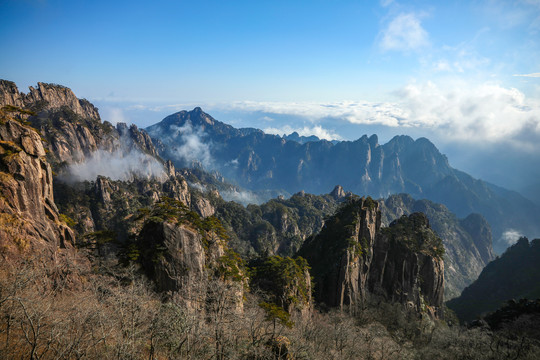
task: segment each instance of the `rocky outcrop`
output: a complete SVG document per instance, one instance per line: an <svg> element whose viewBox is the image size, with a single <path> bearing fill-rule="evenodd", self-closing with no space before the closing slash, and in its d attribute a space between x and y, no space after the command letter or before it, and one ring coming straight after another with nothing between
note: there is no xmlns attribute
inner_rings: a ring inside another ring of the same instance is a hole
<svg viewBox="0 0 540 360"><path fill-rule="evenodd" d="M428 217L430 226L442 240L446 251L444 256L445 266L445 300L451 299L460 295L462 290L476 280L482 270L495 256L493 252L490 226L480 214L472 214L464 219L459 219L443 205L426 200L416 200L406 194L400 194L391 196L380 202L384 227L404 215L409 215L415 212L422 212Z"/></svg>
<svg viewBox="0 0 540 360"><path fill-rule="evenodd" d="M338 185L336 185L334 189L331 191L330 195L337 201L344 199L347 195L344 190L342 186Z"/></svg>
<svg viewBox="0 0 540 360"><path fill-rule="evenodd" d="M239 258L227 245L220 232L221 226L215 218L203 221L189 214L187 208L180 203L168 200L157 204L138 237L138 246L140 250L141 262L147 274L154 282L158 291L166 293L172 296L178 294L186 303L189 309L203 310L218 297L220 302L228 302L228 306L240 311L242 307L243 291L247 279L241 266Z"/></svg>
<svg viewBox="0 0 540 360"><path fill-rule="evenodd" d="M318 235L307 240L298 254L308 260L316 283L315 296L318 301L332 307L357 306L362 306L367 299L368 278L370 271L376 234L380 227L381 218L377 203L370 199L363 199L352 200L344 206L332 217L325 224L322 230Z"/></svg>
<svg viewBox="0 0 540 360"><path fill-rule="evenodd" d="M67 107L72 110L75 114L85 118L99 119L98 109L85 99L78 99L72 91L67 87L55 84L50 84L38 82L37 88L29 87L29 94L20 93L14 82L4 80L0 80L0 105L11 105L23 108L29 108L34 111L44 111L63 107Z"/></svg>
<svg viewBox="0 0 540 360"><path fill-rule="evenodd" d="M315 284L315 298L327 306L354 309L365 304L368 300L381 298L386 301L398 302L418 312L426 313L434 317L440 316L443 301L444 267L442 257L444 250L441 240L429 229L429 223L423 214L413 214L410 218L406 216L396 222L389 227L381 229L381 215L378 203L369 198L352 199L339 209L337 213L326 221L325 225L319 234L307 240L298 254L306 258L312 268Z"/></svg>
<svg viewBox="0 0 540 360"><path fill-rule="evenodd" d="M188 291L200 284L206 282L208 275L206 267L207 263L206 254L204 249L202 236L195 230L188 227L165 222L157 223L151 222L144 227L139 236L142 253L143 264L149 275L155 282L158 290L176 292L183 289ZM223 255L223 248L216 246L212 255L218 258Z"/></svg>
<svg viewBox="0 0 540 360"><path fill-rule="evenodd" d="M490 225L480 214L471 214L467 217L460 221L460 225L470 234L476 248L480 257L484 263L484 266L495 258L495 256L492 245L492 234Z"/></svg>
<svg viewBox="0 0 540 360"><path fill-rule="evenodd" d="M442 256L444 252L442 242L430 228L428 218L422 213L414 213L409 216L404 216L392 223L388 228L384 228L379 233L373 247L373 257L370 275L369 288L371 294L375 297L381 297L386 301L402 303L418 312L427 313L433 317L440 317L442 314L444 274L444 265Z"/></svg>
<svg viewBox="0 0 540 360"><path fill-rule="evenodd" d="M46 247L53 251L60 247L71 247L75 239L72 231L61 218L54 201L51 167L45 157L46 153L42 145L41 138L37 132L13 119L9 118L5 113L1 113L0 126L0 240L3 251L12 252L17 250L25 250L29 248Z"/></svg>
<svg viewBox="0 0 540 360"><path fill-rule="evenodd" d="M80 163L92 158L98 150L108 153L114 153L119 157L125 157L133 151L140 152L160 161L152 141L147 133L133 125L128 128L126 124L120 123L115 127L107 121L102 122L97 108L85 99L78 99L69 88L54 84L38 83L37 88L29 87L29 94L19 92L15 84L5 80L0 80L0 106L11 105L31 110L36 114L25 119L40 131L46 140L46 145L49 151L48 157L54 170L60 174L66 164Z"/></svg>
<svg viewBox="0 0 540 360"><path fill-rule="evenodd" d="M300 257L293 258L289 257L282 257L277 255L262 259L253 260L250 264L251 272L251 288L255 288L262 293L264 300L273 303L282 308L290 314L297 312L307 316L312 308L312 290L311 277L308 264L306 260Z"/></svg>
<svg viewBox="0 0 540 360"><path fill-rule="evenodd" d="M193 202L187 182L181 175L174 174L174 167L169 169L171 174L164 182L153 179L134 179L130 181L113 180L99 175L95 181L76 184L67 184L59 181L55 181L55 191L59 200L59 205L63 212L76 222L75 228L81 237L89 232L106 230L114 232L118 240L123 241L138 234L143 224L140 218L141 212L147 211L156 203L165 197L179 201L205 218L213 214L213 207L208 203L203 203L204 199L198 200L196 206Z"/></svg>
<svg viewBox="0 0 540 360"><path fill-rule="evenodd" d="M157 158L159 157L158 152L152 141L152 140L146 131L138 129L138 127L134 124L130 124L129 129L125 123L118 123L116 127L117 131L121 138L123 138L126 143L136 147L144 152Z"/></svg>

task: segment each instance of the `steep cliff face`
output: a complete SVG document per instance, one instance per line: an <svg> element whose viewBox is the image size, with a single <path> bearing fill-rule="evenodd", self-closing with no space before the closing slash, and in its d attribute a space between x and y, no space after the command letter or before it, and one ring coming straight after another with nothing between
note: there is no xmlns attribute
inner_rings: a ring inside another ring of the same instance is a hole
<svg viewBox="0 0 540 360"><path fill-rule="evenodd" d="M186 226L178 226L171 223L164 222L160 223L148 223L140 233L140 240L143 264L150 276L154 280L159 291L178 291L182 289L190 290L200 284L206 282L208 276L206 266L207 262L202 237L198 232ZM223 249L216 245L213 256L218 258L223 255Z"/></svg>
<svg viewBox="0 0 540 360"><path fill-rule="evenodd" d="M490 226L480 214L472 214L464 219L459 219L443 205L426 200L415 200L408 194L391 195L381 203L381 207L383 219L383 225L387 225L394 220L404 215L409 215L415 212L423 212L429 220L430 226L442 240L446 251L444 256L445 266L445 300L459 296L462 290L476 279L487 263L495 258L493 251Z"/></svg>
<svg viewBox="0 0 540 360"><path fill-rule="evenodd" d="M423 214L416 214L400 219L387 228L381 229L381 215L378 203L369 199L351 200L326 222L321 232L316 236L308 239L298 254L305 257L312 268L315 284L315 298L331 307L362 306L368 299L381 297L385 300L399 302L419 312L427 313L433 316L440 316L443 298L444 270L442 255L444 251L442 243L429 227L429 223Z"/></svg>
<svg viewBox="0 0 540 360"><path fill-rule="evenodd" d="M11 105L23 108L30 108L34 111L44 111L65 106L69 108L76 114L86 118L99 119L98 109L86 100L77 98L73 92L68 88L60 85L43 83L39 82L37 88L29 87L29 94L20 93L15 83L7 80L0 80L0 104L5 105Z"/></svg>
<svg viewBox="0 0 540 360"><path fill-rule="evenodd" d="M383 228L378 235L373 247L373 259L371 268L369 285L370 293L376 296L380 296L387 301L402 303L419 312L425 312L432 316L438 317L442 315L444 272L444 265L442 256L444 251L442 242L430 228L428 218L422 213L414 213L409 216L404 216L394 222L387 228Z"/></svg>
<svg viewBox="0 0 540 360"><path fill-rule="evenodd" d="M12 252L17 248L21 250L45 246L52 250L61 247L71 247L75 239L73 233L60 217L53 198L52 173L51 167L46 159L40 136L37 132L13 119L2 111L0 121L0 239L4 251Z"/></svg>
<svg viewBox="0 0 540 360"><path fill-rule="evenodd" d="M247 278L244 274L240 258L227 246L224 229L216 218L201 218L196 214L190 211L181 202L168 199L161 201L154 206L138 237L137 246L140 252L141 263L149 276L155 283L158 291L173 294L180 294L191 309L203 309L209 297L215 297L218 291L224 298L220 299L241 310L244 287Z"/></svg>
<svg viewBox="0 0 540 360"><path fill-rule="evenodd" d="M372 250L381 219L377 203L369 198L367 199L353 200L344 206L332 217L325 224L322 230L318 235L307 240L300 250L298 254L308 260L316 283L315 294L317 300L333 307L354 306L362 305L366 300L367 283L373 255Z"/></svg>

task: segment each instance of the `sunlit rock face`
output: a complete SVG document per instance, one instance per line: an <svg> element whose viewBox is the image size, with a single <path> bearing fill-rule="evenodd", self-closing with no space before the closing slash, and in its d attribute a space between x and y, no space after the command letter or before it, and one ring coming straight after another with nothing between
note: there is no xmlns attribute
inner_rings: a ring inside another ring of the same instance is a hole
<svg viewBox="0 0 540 360"><path fill-rule="evenodd" d="M52 253L58 248L72 247L75 239L72 231L59 217L59 213L54 201L53 190L53 176L50 164L47 161L40 136L35 130L26 126L2 112L0 122L0 238L4 252L10 252L25 251L31 249L47 249Z"/></svg>

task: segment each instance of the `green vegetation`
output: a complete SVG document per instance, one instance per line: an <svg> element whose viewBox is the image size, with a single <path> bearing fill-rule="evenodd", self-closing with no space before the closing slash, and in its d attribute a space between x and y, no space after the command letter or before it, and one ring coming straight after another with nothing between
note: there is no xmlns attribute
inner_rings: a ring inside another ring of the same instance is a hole
<svg viewBox="0 0 540 360"><path fill-rule="evenodd" d="M409 216L405 215L392 223L389 227L383 228L381 230L384 235L389 237L392 241L396 241L401 243L414 252L420 252L441 259L443 258L445 251L442 241L429 227L427 217L422 213L414 213Z"/></svg>
<svg viewBox="0 0 540 360"><path fill-rule="evenodd" d="M1 110L7 113L14 113L28 115L33 116L37 115L36 113L30 110L24 109L11 105L4 105Z"/></svg>
<svg viewBox="0 0 540 360"><path fill-rule="evenodd" d="M217 263L216 270L218 277L224 280L231 280L237 282L243 282L246 277L245 273L246 273L244 262L242 258L235 252L231 248L226 248L224 255L220 257Z"/></svg>
<svg viewBox="0 0 540 360"><path fill-rule="evenodd" d="M294 325L294 321L293 323L290 318L290 314L281 307L273 303L262 302L258 305L266 312L265 320L273 323L275 328L276 323L278 323L291 329ZM275 329L272 334L275 335Z"/></svg>
<svg viewBox="0 0 540 360"><path fill-rule="evenodd" d="M62 222L67 223L65 224L71 228L74 228L77 224L77 222L68 216L64 214L60 213L59 216L59 218Z"/></svg>
<svg viewBox="0 0 540 360"><path fill-rule="evenodd" d="M310 302L311 296L309 268L307 261L301 257L294 258L286 257L282 257L277 255L251 262L251 281L252 287L256 287L264 291L269 300L287 309L291 309L295 307L301 308Z"/></svg>
<svg viewBox="0 0 540 360"><path fill-rule="evenodd" d="M273 199L261 205L255 205L251 204L246 207L234 202L226 202L221 199L213 199L213 204L216 209L216 215L222 222L231 238L231 246L245 258L254 258L261 254L272 255L293 256L303 243L305 237L318 232L322 226L324 218L330 216L338 206L334 199L328 195L319 196L308 194L295 194L289 199Z"/></svg>
<svg viewBox="0 0 540 360"><path fill-rule="evenodd" d="M377 204L369 195L365 200L364 203L365 206L371 210L374 210L376 208Z"/></svg>
<svg viewBox="0 0 540 360"><path fill-rule="evenodd" d="M84 240L80 242L79 246L88 248L97 249L106 244L116 242L117 235L114 231L108 230L101 230L86 234L83 238Z"/></svg>

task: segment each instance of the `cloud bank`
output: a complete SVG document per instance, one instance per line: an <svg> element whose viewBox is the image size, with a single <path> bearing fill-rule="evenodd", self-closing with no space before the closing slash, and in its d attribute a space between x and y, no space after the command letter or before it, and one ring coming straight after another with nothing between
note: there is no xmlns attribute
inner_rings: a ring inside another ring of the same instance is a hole
<svg viewBox="0 0 540 360"><path fill-rule="evenodd" d="M320 139L329 140L327 141L336 140L343 140L343 138L332 130L324 129L322 126L318 125L311 127L306 126L299 128L295 128L288 125L279 128L273 127L269 127L262 130L266 133L271 134L281 135L286 134L288 135L296 131L300 136L304 136L308 137L312 135L316 136Z"/></svg>
<svg viewBox="0 0 540 360"><path fill-rule="evenodd" d="M184 160L187 166L191 166L199 162L205 168L210 170L213 166L213 162L210 150L211 144L209 141L205 141L207 136L201 128L194 128L189 120L181 127L174 125L171 126L171 133L165 134L159 130L155 130L150 132L152 136L158 137L169 147L169 151L173 152L176 158Z"/></svg>
<svg viewBox="0 0 540 360"><path fill-rule="evenodd" d="M163 165L154 158L137 150L133 149L127 151L124 149L119 149L112 152L101 150L97 150L83 162L70 164L66 169L61 179L67 182L92 181L96 179L99 175L107 177L113 180L121 180L125 181L137 178L153 178L161 180L166 177Z"/></svg>
<svg viewBox="0 0 540 360"><path fill-rule="evenodd" d="M321 137L329 138L335 135L318 124L329 119L336 119L359 125L378 125L396 128L416 128L429 131L446 140L482 144L506 143L532 152L539 147L540 141L540 101L527 97L517 89L504 87L494 83L473 84L463 81L447 82L444 86L431 82L418 83L412 82L393 93L397 101L380 103L360 101L347 101L327 103L307 102L236 102L229 105L230 109L252 112L260 112L301 116L315 125L298 129L292 126L282 128L276 127L267 128L270 132L283 134L295 130L304 135L320 133Z"/></svg>

